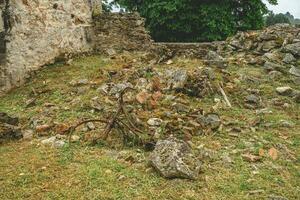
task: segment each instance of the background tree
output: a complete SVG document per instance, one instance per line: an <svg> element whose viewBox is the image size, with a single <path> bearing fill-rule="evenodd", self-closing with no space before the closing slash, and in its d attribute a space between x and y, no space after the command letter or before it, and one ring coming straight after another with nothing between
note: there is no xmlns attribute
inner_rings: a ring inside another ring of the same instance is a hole
<svg viewBox="0 0 300 200"><path fill-rule="evenodd" d="M280 23L286 23L290 24L294 19L295 18L288 13L286 15L281 13L277 14L275 14L271 11L266 17L266 26L269 26Z"/></svg>
<svg viewBox="0 0 300 200"><path fill-rule="evenodd" d="M266 5L260 0L179 0L114 0L114 3L117 3L129 11L138 11L146 20L146 24L153 38L157 41L170 41L193 42L219 40L223 39L236 32L239 30L258 29L264 25L264 20L263 16L268 12ZM268 0L272 4L276 4L278 0Z"/></svg>

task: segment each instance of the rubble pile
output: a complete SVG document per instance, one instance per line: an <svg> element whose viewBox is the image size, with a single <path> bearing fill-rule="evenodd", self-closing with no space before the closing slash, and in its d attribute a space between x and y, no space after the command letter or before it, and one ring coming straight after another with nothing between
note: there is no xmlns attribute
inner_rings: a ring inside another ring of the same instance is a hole
<svg viewBox="0 0 300 200"><path fill-rule="evenodd" d="M255 133L272 127L289 128L294 128L298 124L282 118L279 122L270 121L266 123L264 117L278 109L281 113L285 109L297 108L300 101L300 79L299 59L300 29L285 25L277 25L264 30L239 33L220 45L190 54L188 50L177 51L170 49L171 45L160 48L155 52L163 51L161 55L152 57L152 52L117 53L118 50L131 50L141 45L141 41L145 42L145 48L153 48L151 41L143 28L140 32L132 32L130 27L126 33L119 35L118 25L123 26L122 16L129 23L126 27L134 26L133 30L137 30L144 22L134 17L121 14L114 19L114 13L100 16L98 25L99 33L103 33L115 23L114 30L98 37L99 49L104 49L109 56L106 60L110 66L97 68L96 77L90 74L86 77L74 78L63 86L59 85L61 91L57 94L59 101L52 101L48 96L39 99L50 88L46 80L30 93L24 109L33 109L40 106L35 116L31 117L27 127L31 128L37 136L42 138L39 142L44 145L59 148L70 142L108 142L117 141L122 144L143 146L147 150L153 151L149 157L150 163L161 175L167 178L180 178L197 179L200 168L200 163L193 151L194 147L193 139L199 136L213 136L219 133L229 137L238 138L248 134L251 140L245 142L245 146L259 138L251 138ZM10 117L5 114L0 114L0 125L5 128L0 133L0 138L19 138L18 120ZM252 162L260 161L263 156L253 155L243 151L243 159ZM57 116L61 117L65 112L76 113L69 121L62 123ZM107 20L103 20L105 24L100 24L100 17L113 18L112 23ZM234 162L227 156L223 158L228 163ZM185 58L196 54L197 59ZM27 131L22 136L33 134ZM215 144L217 150L222 144ZM101 41L101 37L106 37L105 41ZM50 101L41 103L42 99Z"/></svg>

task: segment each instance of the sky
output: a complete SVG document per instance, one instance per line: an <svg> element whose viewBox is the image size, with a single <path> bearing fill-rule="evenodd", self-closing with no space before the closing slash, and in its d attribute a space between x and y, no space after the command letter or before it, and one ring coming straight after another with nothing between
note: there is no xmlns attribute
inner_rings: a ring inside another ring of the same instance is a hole
<svg viewBox="0 0 300 200"><path fill-rule="evenodd" d="M267 3L269 9L274 11L274 13L284 13L289 12L296 18L300 18L300 0L278 0L278 4L279 5L273 6ZM263 0L266 2L267 2L267 0Z"/></svg>

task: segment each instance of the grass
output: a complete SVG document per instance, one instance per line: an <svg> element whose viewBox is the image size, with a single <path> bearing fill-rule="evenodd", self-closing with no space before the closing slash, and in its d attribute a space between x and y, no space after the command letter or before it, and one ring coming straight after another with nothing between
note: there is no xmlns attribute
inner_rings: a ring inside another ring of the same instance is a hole
<svg viewBox="0 0 300 200"><path fill-rule="evenodd" d="M282 196L291 199L299 199L300 189L300 115L300 106L288 98L278 96L273 89L278 86L287 85L300 90L300 86L290 82L291 77L284 76L277 80L270 80L260 67L239 67L232 64L227 70L231 73L230 77L234 79L244 76L260 79L257 83L242 79L240 83L235 85L232 91L226 87L228 94L234 105L233 109L222 108L217 111L226 123L231 122L235 125L229 125L212 135L200 135L193 137L193 143L197 146L202 146L210 152L208 156L203 158L202 172L198 180L194 181L174 179L166 180L149 167L146 160L131 162L125 160L128 156L147 158L149 153L135 148L127 148L104 143L96 146L92 146L82 143L76 143L58 149L42 146L38 139L28 141L8 142L0 146L0 199L138 199L185 199L189 200L204 199L265 199L272 195ZM26 129L32 128L29 122L37 119L45 123L65 123L70 124L82 118L95 118L104 113L92 112L89 106L91 99L98 96L102 103L107 100L95 89L103 82L109 78L108 72L114 70L119 72L134 55L123 55L113 60L108 60L103 57L95 55L86 57L76 58L71 65L57 64L46 67L39 71L26 85L16 89L0 99L0 110L20 117L22 126ZM243 107L243 99L249 88L259 88L261 97L266 105L273 113L257 115L254 110L250 110ZM192 107L203 108L207 111L214 103L213 99L222 97L217 94L200 99L185 97ZM86 79L95 82L85 92L78 94L69 83L73 80ZM265 153L261 162L253 163L243 160L241 154L248 153L257 155L260 149L264 149ZM198 60L179 60L175 62L179 66L183 65L188 69L202 64ZM270 102L274 97L290 103L290 108L285 109L274 105ZM34 97L33 90L39 93L35 106L26 108L26 101ZM268 150L273 147L277 149L279 156L277 160L272 160L268 154ZM281 119L293 122L295 126L291 128L285 128L278 125ZM252 122L260 118L262 122L254 132L249 128ZM242 131L235 136L227 129L238 126ZM226 156L231 158L232 162L223 161ZM150 115L154 115L162 111L153 111ZM49 107L44 105L50 103L55 106ZM165 107L172 102L164 102ZM169 66L159 65L161 69ZM218 71L217 77L223 77ZM145 65L139 62L135 65Z"/></svg>

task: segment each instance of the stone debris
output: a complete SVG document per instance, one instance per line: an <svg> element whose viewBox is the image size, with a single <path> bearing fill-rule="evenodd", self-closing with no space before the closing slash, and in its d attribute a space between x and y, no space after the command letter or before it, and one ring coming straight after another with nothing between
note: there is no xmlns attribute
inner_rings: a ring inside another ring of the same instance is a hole
<svg viewBox="0 0 300 200"><path fill-rule="evenodd" d="M160 126L163 122L164 121L158 118L150 118L147 122L148 125L153 126Z"/></svg>
<svg viewBox="0 0 300 200"><path fill-rule="evenodd" d="M290 87L288 86L284 86L286 87L280 87L276 88L276 92L281 95L286 96L291 96L292 95L294 90Z"/></svg>
<svg viewBox="0 0 300 200"><path fill-rule="evenodd" d="M289 71L289 73L295 76L300 77L300 69L299 69L294 66L293 65Z"/></svg>
<svg viewBox="0 0 300 200"><path fill-rule="evenodd" d="M183 141L173 138L169 138L167 139L158 141L156 145L154 150L150 156L150 163L163 177L168 178L178 178L197 179L200 169L200 162L195 156L192 152L191 148L188 144Z"/></svg>
<svg viewBox="0 0 300 200"><path fill-rule="evenodd" d="M0 112L0 123L4 123L15 126L18 125L19 121L19 118L10 116L6 113L2 112Z"/></svg>
<svg viewBox="0 0 300 200"><path fill-rule="evenodd" d="M22 131L20 127L18 127L19 123L19 118L10 116L6 113L1 112L0 115L0 143L2 143L9 140L17 140L22 138L23 136Z"/></svg>
<svg viewBox="0 0 300 200"><path fill-rule="evenodd" d="M188 75L186 70L170 70L168 71L167 72L168 84L169 88L174 89L183 89L185 85L186 84L188 79Z"/></svg>
<svg viewBox="0 0 300 200"><path fill-rule="evenodd" d="M41 139L41 144L48 146L54 147L57 148L61 148L66 144L65 141L60 139L56 136L52 136L52 137L42 140Z"/></svg>
<svg viewBox="0 0 300 200"><path fill-rule="evenodd" d="M292 55L294 54L289 53L285 54L285 55L283 59L283 62L287 64L290 64L296 61L296 58Z"/></svg>

